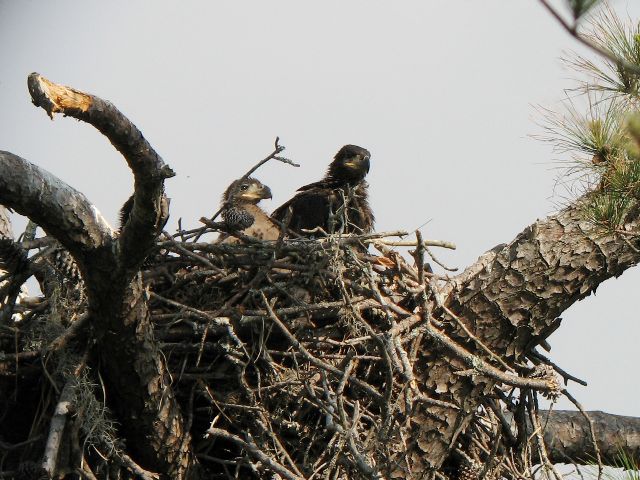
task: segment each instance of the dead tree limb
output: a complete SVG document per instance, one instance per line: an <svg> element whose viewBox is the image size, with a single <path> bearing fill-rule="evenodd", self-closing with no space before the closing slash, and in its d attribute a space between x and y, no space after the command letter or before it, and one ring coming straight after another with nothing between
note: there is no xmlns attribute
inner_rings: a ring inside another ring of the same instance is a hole
<svg viewBox="0 0 640 480"><path fill-rule="evenodd" d="M50 173L11 153L0 151L0 202L34 221L69 250L79 264L84 264L87 252L109 243L113 236L113 231L98 211L83 194L70 187Z"/></svg>
<svg viewBox="0 0 640 480"><path fill-rule="evenodd" d="M73 403L74 397L73 383L68 381L62 391L51 420L50 429L45 448L42 468L52 477L56 474L57 460L59 453L64 431L69 417L73 413L74 407Z"/></svg>
<svg viewBox="0 0 640 480"><path fill-rule="evenodd" d="M176 174L164 162L144 137L138 128L111 103L96 97L65 86L56 84L36 73L32 73L28 79L28 85L34 105L42 107L52 119L55 112L76 118L92 125L107 137L114 146L124 157L134 176L135 184L132 209L118 239L118 268L124 273L139 266L153 245L168 216L168 203L164 193L164 180L172 177Z"/></svg>
<svg viewBox="0 0 640 480"><path fill-rule="evenodd" d="M174 478L184 478L193 463L188 433L184 431L182 415L170 387L170 379L153 336L144 292L138 268L152 247L168 216L168 202L164 194L164 180L174 175L133 124L109 102L62 85L56 85L36 73L29 75L28 84L34 104L45 109L51 117L58 112L89 123L103 133L124 156L136 179L131 214L121 235L117 237L95 207L84 196L51 174L8 152L0 152L0 202L34 221L69 250L80 268L87 290L89 309L103 362L104 376L110 394L107 400L117 413L122 432L141 466Z"/></svg>
<svg viewBox="0 0 640 480"><path fill-rule="evenodd" d="M248 452L253 457L269 466L275 472L287 480L301 480L301 477L291 472L283 466L273 461L270 457L266 455L249 439L249 442L243 440L239 437L228 432L227 431L212 427L206 432L211 436L226 439L240 446Z"/></svg>
<svg viewBox="0 0 640 480"><path fill-rule="evenodd" d="M547 455L552 463L593 463L596 456L591 439L588 422L580 411L552 411L548 416L544 415L544 437L547 449ZM596 439L601 451L603 464L617 466L620 462L619 456L622 450L631 458L640 458L640 418L615 415L599 411L586 412L594 423Z"/></svg>

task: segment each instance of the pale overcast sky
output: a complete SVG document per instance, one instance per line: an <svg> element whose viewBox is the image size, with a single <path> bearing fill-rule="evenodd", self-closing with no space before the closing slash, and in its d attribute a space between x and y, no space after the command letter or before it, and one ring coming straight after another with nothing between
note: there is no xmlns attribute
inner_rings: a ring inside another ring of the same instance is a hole
<svg viewBox="0 0 640 480"><path fill-rule="evenodd" d="M132 178L122 158L97 131L72 119L57 117L54 122L31 105L25 82L30 71L110 100L134 122L178 175L166 183L172 201L171 228L182 217L185 226L195 226L199 217L215 212L223 188L271 150L276 135L287 148L285 153L303 166L298 169L274 162L256 175L272 189L275 198L264 207L271 210L288 198L297 187L320 178L333 154L346 142L363 146L372 151L371 194L378 230L422 228L425 237L454 241L459 250L439 254L447 263L463 268L495 244L511 241L526 225L553 212L560 199L554 192L558 154L529 135L539 133L535 105L558 109L565 89L572 86L572 74L558 61L563 51L579 47L535 0L411 0L395 2L373 0L308 2L296 1L27 1L0 0L0 149L11 151L49 170L87 195L111 222L116 222L118 209L131 192ZM597 296L581 302L565 313L563 326L551 337L552 357L564 368L589 382L589 386L570 388L587 408L640 417L640 387L635 379L639 333L637 290L640 272L637 268L601 286ZM618 12L640 20L640 1L620 0L612 2Z"/></svg>

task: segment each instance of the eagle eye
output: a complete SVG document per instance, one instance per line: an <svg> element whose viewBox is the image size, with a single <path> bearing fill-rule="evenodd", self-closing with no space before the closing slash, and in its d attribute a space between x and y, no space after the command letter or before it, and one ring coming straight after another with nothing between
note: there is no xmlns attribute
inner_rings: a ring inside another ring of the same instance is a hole
<svg viewBox="0 0 640 480"><path fill-rule="evenodd" d="M249 187L249 185L248 184L244 184L239 188L243 191L246 191Z"/></svg>

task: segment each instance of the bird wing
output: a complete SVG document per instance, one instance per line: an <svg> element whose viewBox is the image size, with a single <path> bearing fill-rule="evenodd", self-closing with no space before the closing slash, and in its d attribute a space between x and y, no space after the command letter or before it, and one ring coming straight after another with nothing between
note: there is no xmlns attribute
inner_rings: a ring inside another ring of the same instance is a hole
<svg viewBox="0 0 640 480"><path fill-rule="evenodd" d="M340 183L338 181L326 179L325 179L302 186L297 189L298 192L307 191L318 190L322 190L322 191L334 189L339 187Z"/></svg>
<svg viewBox="0 0 640 480"><path fill-rule="evenodd" d="M323 182L319 182L302 187L296 195L273 212L272 217L281 222L285 220L288 210L291 209L292 215L289 224L290 229L298 232L302 229L312 229L319 226L326 231L328 227L328 220L331 207L334 201L335 194L333 190L325 188Z"/></svg>
<svg viewBox="0 0 640 480"><path fill-rule="evenodd" d="M280 234L280 230L276 223L259 207L256 205L251 205L246 208L253 217L254 217L255 221L250 227L243 231L244 234L250 236L263 240L277 240Z"/></svg>
<svg viewBox="0 0 640 480"><path fill-rule="evenodd" d="M244 229L240 230L242 234L262 240L276 240L279 238L280 230L276 223L259 207L257 205L249 204L244 207L248 214L252 216L254 220L251 225ZM239 243L240 239L229 235L224 237L221 235L218 243Z"/></svg>

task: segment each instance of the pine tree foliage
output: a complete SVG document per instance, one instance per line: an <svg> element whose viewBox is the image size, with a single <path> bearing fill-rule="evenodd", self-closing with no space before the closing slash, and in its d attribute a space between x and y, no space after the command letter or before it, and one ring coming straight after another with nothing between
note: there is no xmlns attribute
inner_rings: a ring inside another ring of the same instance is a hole
<svg viewBox="0 0 640 480"><path fill-rule="evenodd" d="M564 61L579 75L577 88L570 90L562 112L545 111L544 139L552 142L558 152L571 154L565 165L564 176L577 183L573 188L581 193L589 192L584 205L587 216L597 225L609 231L614 231L622 224L629 213L638 206L640 178L640 117L637 111L640 99L640 74L623 66L624 62L640 67L640 25L620 19L607 5L594 13L590 13L584 21L587 30L583 35L599 48L609 52L621 61L600 57L594 59L571 53ZM582 8L594 6L572 1L576 10L585 13Z"/></svg>

